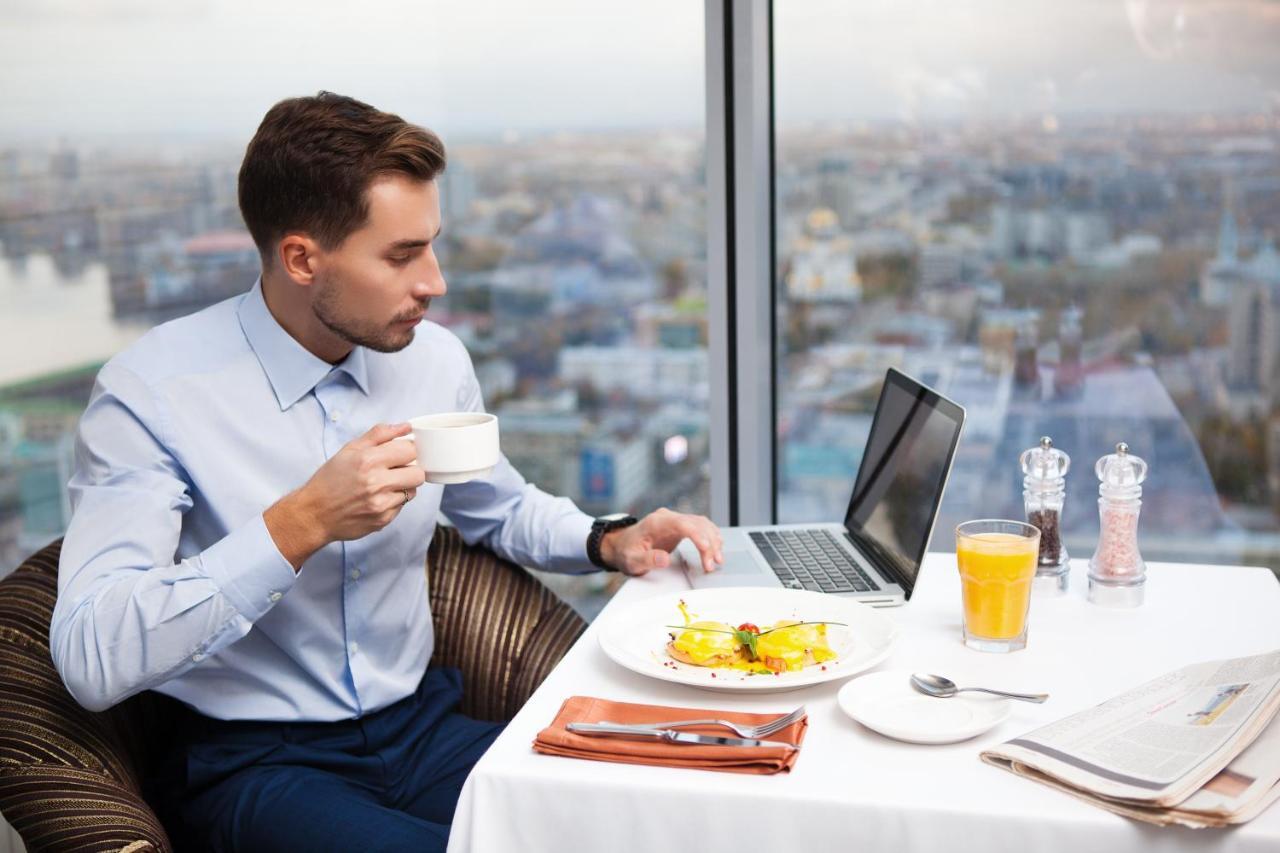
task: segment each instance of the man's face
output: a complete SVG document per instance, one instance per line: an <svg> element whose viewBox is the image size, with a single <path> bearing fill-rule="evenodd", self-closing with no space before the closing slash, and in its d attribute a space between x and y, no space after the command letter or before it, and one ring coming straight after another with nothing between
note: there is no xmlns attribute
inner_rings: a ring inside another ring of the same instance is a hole
<svg viewBox="0 0 1280 853"><path fill-rule="evenodd" d="M366 191L370 215L365 225L348 236L341 245L320 255L311 303L315 316L332 332L349 343L381 352L397 352L413 341L415 327L425 313L432 297L443 296L447 290L432 245L442 226L436 181L422 182L398 174L376 180Z"/></svg>

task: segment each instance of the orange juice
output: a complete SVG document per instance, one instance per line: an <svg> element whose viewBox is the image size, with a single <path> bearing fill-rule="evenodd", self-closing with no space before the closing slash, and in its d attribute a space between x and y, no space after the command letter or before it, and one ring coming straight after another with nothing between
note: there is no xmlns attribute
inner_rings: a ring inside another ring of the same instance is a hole
<svg viewBox="0 0 1280 853"><path fill-rule="evenodd" d="M1024 631L1038 555L1038 537L999 532L982 532L957 536L957 559L961 576L965 626L968 634L990 640L1009 640L1019 637Z"/></svg>

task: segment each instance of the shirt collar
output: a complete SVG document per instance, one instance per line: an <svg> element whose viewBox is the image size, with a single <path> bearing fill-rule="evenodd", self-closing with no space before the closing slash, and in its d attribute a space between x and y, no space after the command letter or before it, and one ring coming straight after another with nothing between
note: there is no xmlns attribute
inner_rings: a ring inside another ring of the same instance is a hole
<svg viewBox="0 0 1280 853"><path fill-rule="evenodd" d="M351 377L363 393L368 394L368 381L365 347L355 346L347 358L337 365L331 365L308 351L279 324L266 305L260 277L239 305L238 314L242 328L272 387L282 411L286 410L307 394L332 370L344 371Z"/></svg>

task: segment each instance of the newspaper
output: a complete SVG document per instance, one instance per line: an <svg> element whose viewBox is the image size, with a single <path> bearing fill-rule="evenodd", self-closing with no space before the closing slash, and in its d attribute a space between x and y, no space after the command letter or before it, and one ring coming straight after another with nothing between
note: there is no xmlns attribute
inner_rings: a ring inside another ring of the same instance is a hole
<svg viewBox="0 0 1280 853"><path fill-rule="evenodd" d="M1280 796L1280 662L1280 650L1262 655L1190 665L1151 681L1120 696L983 752L982 760L1036 780L1117 813L1157 824L1178 824L1194 827L1217 827L1249 821Z"/></svg>

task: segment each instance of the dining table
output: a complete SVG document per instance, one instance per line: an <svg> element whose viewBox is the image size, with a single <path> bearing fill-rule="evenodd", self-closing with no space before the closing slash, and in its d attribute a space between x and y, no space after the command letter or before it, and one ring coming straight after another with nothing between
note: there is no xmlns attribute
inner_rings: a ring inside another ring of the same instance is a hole
<svg viewBox="0 0 1280 853"><path fill-rule="evenodd" d="M855 678L882 671L938 673L960 684L1051 694L1044 704L1014 702L1010 716L993 729L962 742L928 745L896 740L868 729L847 715L836 699L848 677L785 692L703 689L627 669L605 654L598 639L603 628L645 598L690 589L683 572L669 568L628 579L474 767L459 798L449 842L450 853L501 853L554 850L673 853L780 853L784 851L966 851L1025 853L1079 853L1083 851L1280 851L1280 808L1271 808L1246 825L1225 829L1160 827L1128 819L980 761L981 750L1098 704L1170 671L1198 662L1280 650L1280 584L1271 569L1242 566L1148 563L1145 603L1133 608L1110 608L1087 601L1087 561L1073 560L1065 595L1033 594L1026 649L1002 655L971 650L962 641L960 585L954 554L931 552L923 562L911 597L904 606L878 609L898 627L887 658ZM540 754L531 745L570 696L709 710L780 713L805 705L810 725L791 771L763 776L610 762Z"/></svg>

